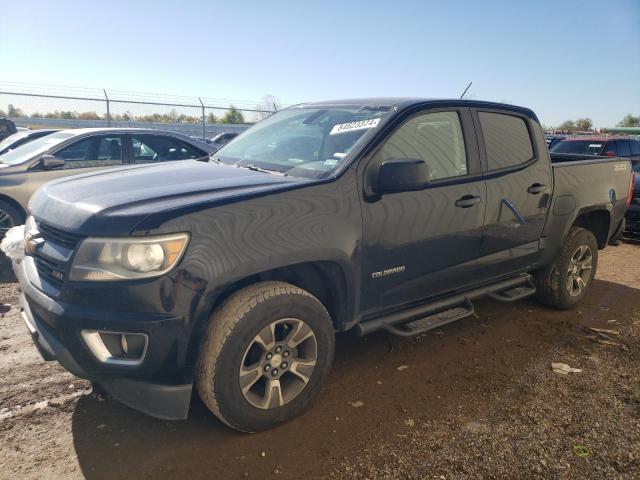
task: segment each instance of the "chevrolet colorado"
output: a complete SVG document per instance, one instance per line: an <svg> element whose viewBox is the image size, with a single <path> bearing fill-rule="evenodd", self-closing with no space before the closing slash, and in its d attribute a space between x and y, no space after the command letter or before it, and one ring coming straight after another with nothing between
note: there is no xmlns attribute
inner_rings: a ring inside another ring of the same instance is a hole
<svg viewBox="0 0 640 480"><path fill-rule="evenodd" d="M622 220L628 203L631 172L628 160L565 155L551 160L537 116L527 108L477 101L384 98L302 104L285 109L260 122L212 155L208 163L195 161L134 166L65 178L46 184L31 198L25 236L26 257L14 267L22 287L22 315L43 358L57 361L75 375L92 380L128 406L164 419L186 418L194 384L207 407L226 424L241 431L260 431L293 417L307 406L331 369L335 333L351 329L362 335L381 330L408 337L473 314L473 300L486 295L506 303L536 294L544 304L565 309L576 305L585 295L595 275L599 253Z"/></svg>

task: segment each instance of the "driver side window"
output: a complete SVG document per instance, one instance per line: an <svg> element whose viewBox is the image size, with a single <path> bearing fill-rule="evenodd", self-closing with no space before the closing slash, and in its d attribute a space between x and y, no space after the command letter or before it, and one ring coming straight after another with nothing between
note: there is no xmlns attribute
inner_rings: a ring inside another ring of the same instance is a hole
<svg viewBox="0 0 640 480"><path fill-rule="evenodd" d="M122 144L120 136L96 136L80 140L54 153L55 156L65 160L66 162L62 169L70 169L122 165Z"/></svg>
<svg viewBox="0 0 640 480"><path fill-rule="evenodd" d="M408 120L390 136L377 155L380 161L396 158L402 158L423 159L429 168L431 180L435 180L465 175L468 173L466 153L460 120L457 112L436 112L418 115Z"/></svg>

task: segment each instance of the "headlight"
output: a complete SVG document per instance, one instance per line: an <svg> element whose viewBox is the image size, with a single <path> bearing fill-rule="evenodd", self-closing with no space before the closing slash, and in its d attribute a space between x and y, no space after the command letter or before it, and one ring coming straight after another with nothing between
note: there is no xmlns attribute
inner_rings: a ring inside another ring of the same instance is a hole
<svg viewBox="0 0 640 480"><path fill-rule="evenodd" d="M176 265L182 256L188 242L189 235L184 233L161 236L146 237L112 238L88 238L82 241L74 259L69 278L73 281L106 281L135 279L153 277L164 274Z"/></svg>

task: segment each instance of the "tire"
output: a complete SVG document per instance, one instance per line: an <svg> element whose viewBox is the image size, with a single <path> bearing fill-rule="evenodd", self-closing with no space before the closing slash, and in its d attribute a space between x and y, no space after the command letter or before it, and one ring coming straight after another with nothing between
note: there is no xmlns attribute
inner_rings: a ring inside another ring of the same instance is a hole
<svg viewBox="0 0 640 480"><path fill-rule="evenodd" d="M534 281L536 285L538 300L545 305L561 309L570 309L579 303L585 295L595 276L597 268L598 255L597 240L591 231L578 227L572 227L569 232L556 258L551 266L534 274ZM585 266L590 263L587 276L581 274L586 271L574 265L573 260L577 260ZM580 249L584 249L584 257L580 257ZM577 279L578 275L582 280L582 285ZM587 262L589 254L592 261ZM577 271L582 271L579 275Z"/></svg>
<svg viewBox="0 0 640 480"><path fill-rule="evenodd" d="M196 387L204 404L222 421L234 429L246 432L262 431L293 418L302 412L320 388L332 365L335 339L331 319L323 305L311 294L288 283L271 281L249 286L233 294L212 315L207 326L196 368ZM241 369L252 374L241 377Z"/></svg>
<svg viewBox="0 0 640 480"><path fill-rule="evenodd" d="M10 203L0 200L0 238L3 238L5 234L8 229L14 226L23 224L25 220L25 216L24 213Z"/></svg>

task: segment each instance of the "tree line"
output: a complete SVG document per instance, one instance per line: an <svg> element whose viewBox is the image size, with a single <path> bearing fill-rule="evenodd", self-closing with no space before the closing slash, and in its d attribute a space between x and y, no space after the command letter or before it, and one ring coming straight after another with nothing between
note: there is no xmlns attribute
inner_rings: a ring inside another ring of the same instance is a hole
<svg viewBox="0 0 640 480"><path fill-rule="evenodd" d="M576 120L567 120L554 128L555 130L572 131L586 131L593 130L593 123L591 119L587 117L583 118L580 118ZM634 116L631 114L627 114L623 119L616 124L617 127L640 127L640 115Z"/></svg>
<svg viewBox="0 0 640 480"><path fill-rule="evenodd" d="M0 117L24 117L37 118L60 119L99 120L107 120L106 115L101 116L96 111L90 111L80 112L68 110L56 110L52 112L41 113L36 111L26 115L21 109L9 103L7 111L0 109ZM110 114L111 120L118 121L133 121L163 123L198 123L202 121L202 117L187 115L180 113L175 109L173 109L165 114L155 113L140 115L135 115L128 111L121 114ZM210 111L205 117L205 123L241 124L246 123L243 113L234 106L230 105L227 111L220 117L218 117Z"/></svg>

